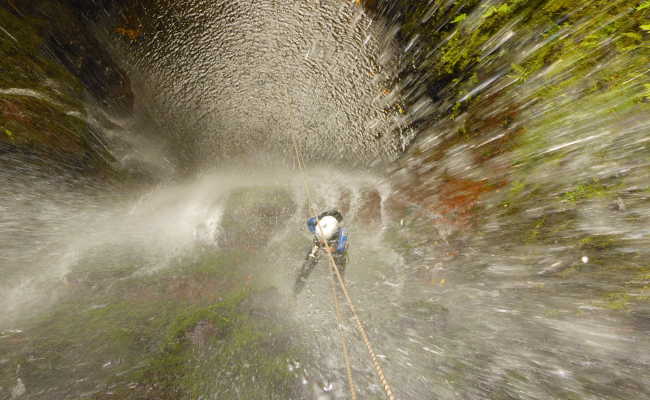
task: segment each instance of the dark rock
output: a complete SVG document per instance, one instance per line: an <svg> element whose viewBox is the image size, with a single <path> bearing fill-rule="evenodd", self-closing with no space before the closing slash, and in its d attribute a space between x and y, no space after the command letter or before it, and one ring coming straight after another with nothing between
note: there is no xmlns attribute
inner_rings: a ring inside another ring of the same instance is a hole
<svg viewBox="0 0 650 400"><path fill-rule="evenodd" d="M108 152L99 132L86 122L87 110L83 100L91 96L110 114L118 116L128 115L132 111L133 97L128 77L117 65L103 46L92 34L93 24L79 9L64 1L42 0L23 2L0 0L0 24L6 32L0 35L0 88L4 90L0 95L0 154L7 153L42 164L61 166L76 171L113 177L116 167L113 157Z"/></svg>
<svg viewBox="0 0 650 400"><path fill-rule="evenodd" d="M110 55L92 33L87 20L82 20L83 12L88 6L80 8L70 7L65 7L48 0L40 2L35 9L36 15L51 22L44 33L47 38L46 44L56 58L74 75L79 78L89 92L93 94L100 103L114 113L123 114L131 112L133 105L133 95L129 79L126 74L112 59Z"/></svg>

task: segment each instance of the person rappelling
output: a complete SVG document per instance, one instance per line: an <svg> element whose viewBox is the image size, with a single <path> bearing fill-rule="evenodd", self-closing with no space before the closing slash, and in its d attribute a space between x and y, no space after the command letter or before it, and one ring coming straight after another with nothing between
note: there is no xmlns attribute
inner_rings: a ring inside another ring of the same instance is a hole
<svg viewBox="0 0 650 400"><path fill-rule="evenodd" d="M296 295L304 288L307 279L318 262L322 251L330 251L341 276L343 276L347 262L347 252L349 243L347 230L342 227L343 215L337 210L331 210L322 213L316 217L312 217L307 220L307 226L309 231L314 234L313 243L299 272L294 285L294 294Z"/></svg>

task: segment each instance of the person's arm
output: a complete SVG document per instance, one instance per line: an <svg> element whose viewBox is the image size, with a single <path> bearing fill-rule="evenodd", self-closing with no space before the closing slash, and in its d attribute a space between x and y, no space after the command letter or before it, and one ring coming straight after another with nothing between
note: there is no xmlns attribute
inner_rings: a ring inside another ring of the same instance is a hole
<svg viewBox="0 0 650 400"><path fill-rule="evenodd" d="M337 244L336 251L337 253L341 254L345 252L347 248L349 238L347 230L343 227L340 232Z"/></svg>
<svg viewBox="0 0 650 400"><path fill-rule="evenodd" d="M317 223L317 219L316 217L312 217L307 220L307 225L308 229L311 233L315 233L315 231Z"/></svg>

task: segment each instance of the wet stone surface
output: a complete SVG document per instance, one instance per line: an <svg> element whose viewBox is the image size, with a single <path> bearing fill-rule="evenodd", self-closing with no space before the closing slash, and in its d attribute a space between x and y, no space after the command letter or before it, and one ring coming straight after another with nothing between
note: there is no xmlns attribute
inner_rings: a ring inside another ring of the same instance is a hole
<svg viewBox="0 0 650 400"><path fill-rule="evenodd" d="M299 297L291 297L292 284L311 242L304 220L316 211L340 207L351 237L346 282L389 379L399 399L638 399L650 397L648 314L650 299L649 235L650 207L647 58L648 1L579 2L570 0L520 1L244 1L94 1L78 6L89 26L52 27L16 14L16 4L37 16L66 19L52 2L1 1L0 20L4 73L0 77L0 179L0 398L112 399L247 398L335 400L349 396L331 292L331 274L322 258ZM136 112L156 117L149 127L116 118L83 96L89 87L126 105L125 84L84 33L86 28L107 44L133 85ZM138 185L110 184L87 172L97 148L109 153L116 164L154 165L169 172ZM355 383L361 398L384 398L363 345L349 323L341 329L349 344ZM364 167L397 158L387 171ZM358 3L389 14L366 14ZM410 146L411 128L419 128L417 141ZM39 53L51 46L67 54ZM49 149L60 161L45 163ZM307 162L306 172L298 168L300 154Z"/></svg>

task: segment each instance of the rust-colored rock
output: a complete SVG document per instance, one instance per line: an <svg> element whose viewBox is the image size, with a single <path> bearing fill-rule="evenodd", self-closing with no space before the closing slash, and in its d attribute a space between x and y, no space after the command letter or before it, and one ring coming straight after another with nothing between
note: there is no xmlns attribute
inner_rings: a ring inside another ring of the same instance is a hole
<svg viewBox="0 0 650 400"><path fill-rule="evenodd" d="M351 200L352 195L350 190L344 189L346 190L343 190L339 199L338 206L338 210L343 214L344 218L345 219L350 210Z"/></svg>
<svg viewBox="0 0 650 400"><path fill-rule="evenodd" d="M359 208L359 212L357 218L363 224L381 224L381 196L377 189L370 189L362 193L361 196Z"/></svg>

